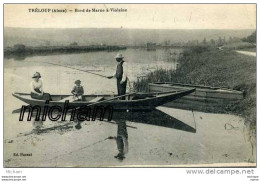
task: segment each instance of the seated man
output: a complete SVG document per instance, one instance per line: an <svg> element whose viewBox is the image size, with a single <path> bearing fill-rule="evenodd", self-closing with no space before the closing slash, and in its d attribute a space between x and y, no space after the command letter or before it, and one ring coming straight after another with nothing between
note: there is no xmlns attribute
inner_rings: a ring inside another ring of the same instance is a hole
<svg viewBox="0 0 260 181"><path fill-rule="evenodd" d="M76 85L74 86L72 91L71 92L73 95L73 100L78 101L82 101L82 96L84 93L84 91L83 86L79 85L81 84L81 81L80 80L76 80L75 83Z"/></svg>

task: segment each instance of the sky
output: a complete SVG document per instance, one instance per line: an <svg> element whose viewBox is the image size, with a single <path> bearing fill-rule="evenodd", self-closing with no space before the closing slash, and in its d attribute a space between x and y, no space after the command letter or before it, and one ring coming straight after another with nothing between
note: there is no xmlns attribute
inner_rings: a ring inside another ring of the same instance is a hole
<svg viewBox="0 0 260 181"><path fill-rule="evenodd" d="M73 4L4 4L4 27L10 27L33 28L123 28L146 29L256 29L256 4ZM127 12L75 12L75 9L93 9L91 8L101 9L120 8L127 9ZM68 13L34 12L29 12L29 9L36 9L66 9Z"/></svg>

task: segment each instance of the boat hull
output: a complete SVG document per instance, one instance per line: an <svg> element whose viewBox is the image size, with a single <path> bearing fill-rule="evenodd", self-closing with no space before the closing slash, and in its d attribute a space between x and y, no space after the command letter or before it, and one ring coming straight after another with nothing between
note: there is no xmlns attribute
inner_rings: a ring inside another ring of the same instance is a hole
<svg viewBox="0 0 260 181"><path fill-rule="evenodd" d="M114 111L149 111L170 101L173 101L189 94L195 91L195 89L188 89L190 90L181 91L175 92L177 91L172 91L165 93L152 93L154 94L146 93L142 93L136 94L126 97L126 100L121 100L117 99L115 100L96 104L90 101L98 97L102 97L104 101L115 97L115 95L83 95L83 101L79 101L69 102L69 106L78 108L84 106L101 106L108 107L108 106L112 107ZM37 105L42 107L46 105L46 101L40 100L32 99L28 93L13 93L13 96L26 103L26 104L34 106ZM59 106L63 108L65 105L65 101L70 99L71 95L51 95L53 101L49 101L48 106Z"/></svg>
<svg viewBox="0 0 260 181"><path fill-rule="evenodd" d="M241 91L239 91L228 89L214 87L210 87L185 84L162 83L149 83L149 91L152 92L176 91L177 91L190 89L192 86L196 87L196 91L173 102L169 102L163 106L185 109L190 110L195 110L209 112L219 112L224 110L227 106L231 105L236 104L241 101L244 97L244 93Z"/></svg>

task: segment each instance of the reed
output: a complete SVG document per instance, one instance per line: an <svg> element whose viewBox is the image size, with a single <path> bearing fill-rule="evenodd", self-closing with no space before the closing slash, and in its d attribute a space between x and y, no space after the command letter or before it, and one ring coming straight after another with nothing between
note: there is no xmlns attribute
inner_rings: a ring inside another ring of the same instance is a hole
<svg viewBox="0 0 260 181"><path fill-rule="evenodd" d="M134 84L135 91L141 91L148 92L148 83L163 82L173 82L204 85L207 86L232 88L232 89L245 91L246 95L245 99L238 104L232 105L227 105L222 112L234 114L244 117L252 132L256 132L256 59L257 58L239 54L236 52L228 50L222 50L212 49L205 47L198 47L194 48L191 48L184 51L182 56L178 59L179 67L176 71L174 70L158 69L150 73L144 78L137 80Z"/></svg>
<svg viewBox="0 0 260 181"><path fill-rule="evenodd" d="M176 72L175 70L171 69L168 70L166 69L159 68L154 71L155 72L150 72L146 77L142 78L138 78L137 82L134 82L134 89L137 91L146 92L150 91L148 89L148 83L163 82L170 82L172 81L174 76Z"/></svg>
<svg viewBox="0 0 260 181"><path fill-rule="evenodd" d="M148 90L148 83L163 82L173 82L190 83L204 84L204 81L203 83L199 82L195 82L195 81L191 79L187 79L187 73L185 72L190 72L189 70L193 69L195 65L196 67L201 65L190 64L192 63L188 61L194 61L189 58L194 57L195 57L202 53L210 50L209 47L203 46L196 46L198 47L193 47L187 48L184 50L182 55L178 60L180 66L177 70L173 69L167 69L159 68L154 71L149 73L146 77L138 78L136 82L134 82L134 88L136 91L147 92Z"/></svg>

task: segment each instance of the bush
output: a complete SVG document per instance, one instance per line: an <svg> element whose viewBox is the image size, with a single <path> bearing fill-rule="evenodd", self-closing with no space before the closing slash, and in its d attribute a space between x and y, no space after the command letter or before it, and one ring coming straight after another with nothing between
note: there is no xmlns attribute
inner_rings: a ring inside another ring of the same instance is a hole
<svg viewBox="0 0 260 181"><path fill-rule="evenodd" d="M18 52L23 52L24 51L26 46L22 44L18 44L14 45L14 50Z"/></svg>
<svg viewBox="0 0 260 181"><path fill-rule="evenodd" d="M250 35L247 37L242 39L242 41L252 43L256 43L256 31L254 32Z"/></svg>

